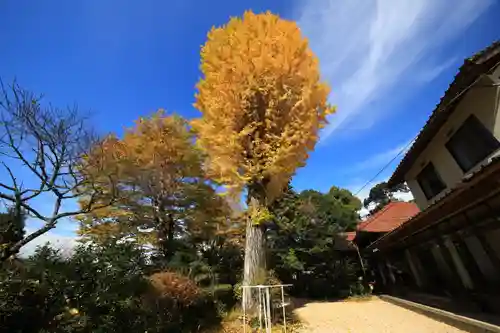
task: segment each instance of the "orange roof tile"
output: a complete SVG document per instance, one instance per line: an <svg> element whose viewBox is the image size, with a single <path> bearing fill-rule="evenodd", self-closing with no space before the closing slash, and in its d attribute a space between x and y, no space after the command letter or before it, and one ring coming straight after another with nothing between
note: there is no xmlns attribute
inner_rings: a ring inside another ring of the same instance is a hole
<svg viewBox="0 0 500 333"><path fill-rule="evenodd" d="M354 239L356 235L356 232L345 232L344 234L345 238L347 241L351 241L351 243Z"/></svg>
<svg viewBox="0 0 500 333"><path fill-rule="evenodd" d="M337 250L343 251L354 250L355 248L353 241L356 235L356 232L341 232L336 235L335 240L334 248Z"/></svg>
<svg viewBox="0 0 500 333"><path fill-rule="evenodd" d="M390 203L380 210L366 220L358 224L357 229L358 231L371 232L389 232L407 221L420 211L416 204L408 202L401 202L397 201Z"/></svg>

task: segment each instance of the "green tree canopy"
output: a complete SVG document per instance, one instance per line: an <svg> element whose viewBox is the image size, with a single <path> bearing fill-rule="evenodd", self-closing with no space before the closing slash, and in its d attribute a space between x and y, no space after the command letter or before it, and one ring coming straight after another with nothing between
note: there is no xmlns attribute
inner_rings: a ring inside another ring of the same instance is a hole
<svg viewBox="0 0 500 333"><path fill-rule="evenodd" d="M367 198L363 201L363 205L367 208L373 203L376 207L370 211L372 213L381 209L386 206L389 202L397 200L394 196L394 193L399 192L409 192L409 189L406 184L400 184L392 188L388 186L387 182L381 182L372 187Z"/></svg>
<svg viewBox="0 0 500 333"><path fill-rule="evenodd" d="M304 211L309 213L313 220L321 220L332 225L336 225L341 229L345 231L351 231L355 230L356 225L359 220L359 216L357 212L361 209L361 202L357 197L353 196L351 192L345 189L341 189L334 186L325 194L314 190L306 190L300 193L301 204Z"/></svg>
<svg viewBox="0 0 500 333"><path fill-rule="evenodd" d="M357 211L361 205L360 201L348 191L334 187L326 194L310 189L297 194L290 185L285 192L271 207L275 225L269 232L268 238L272 261L272 265L281 280L285 282L294 284L296 292L313 296L328 295L333 296L349 286L356 278L356 264L345 257L344 253L336 251L335 242L340 232L354 229L359 219Z"/></svg>

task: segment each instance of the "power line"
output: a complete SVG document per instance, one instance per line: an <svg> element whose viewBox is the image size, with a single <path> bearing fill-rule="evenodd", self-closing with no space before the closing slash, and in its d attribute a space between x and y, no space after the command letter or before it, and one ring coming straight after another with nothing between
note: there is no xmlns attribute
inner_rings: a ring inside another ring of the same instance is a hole
<svg viewBox="0 0 500 333"><path fill-rule="evenodd" d="M412 143L413 143L417 136L415 136L409 143L405 145L405 147L398 152L395 157L394 157L380 170L368 181L353 195L355 196L357 195L367 186L383 172L387 167L391 165L393 161L397 159L403 152L407 150Z"/></svg>
<svg viewBox="0 0 500 333"><path fill-rule="evenodd" d="M380 170L356 192L353 194L356 196L374 180L395 160L405 151L407 150L412 143L416 140L420 133L418 133L406 146L397 153L395 157L390 160L387 164L383 166L381 170ZM495 70L498 65L500 65L500 61L493 65L489 71L480 75L470 84L466 87L452 99L444 106L440 110L436 110L437 113L448 108L451 104L465 93L474 85L484 76L489 74ZM494 84L490 86L496 86L499 84Z"/></svg>

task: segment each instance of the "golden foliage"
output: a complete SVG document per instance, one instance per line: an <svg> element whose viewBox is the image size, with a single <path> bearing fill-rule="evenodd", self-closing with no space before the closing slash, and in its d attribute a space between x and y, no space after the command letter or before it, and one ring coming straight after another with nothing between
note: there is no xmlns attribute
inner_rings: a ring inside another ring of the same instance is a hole
<svg viewBox="0 0 500 333"><path fill-rule="evenodd" d="M159 183L162 189L167 189L177 183L179 177L193 177L201 175L200 155L192 145L192 135L187 129L185 120L177 115L166 116L162 109L149 118L141 118L136 122L136 126L127 130L119 145L118 150L124 168L123 173L136 179L139 170L150 178L154 177Z"/></svg>
<svg viewBox="0 0 500 333"><path fill-rule="evenodd" d="M202 113L202 118L193 121L192 125L199 135L198 143L208 154L211 175L231 190L238 191L245 185L263 183L266 190L266 196L271 199L279 194L297 168L303 165L318 139L318 130L326 124L326 116L334 110L327 103L329 88L326 83L321 82L318 62L296 24L269 13L257 14L247 11L242 18L232 18L226 26L211 29L201 52L203 79L197 84L198 92L195 105Z"/></svg>
<svg viewBox="0 0 500 333"><path fill-rule="evenodd" d="M155 231L141 232L140 230L154 227L154 215L168 214L168 209L184 204L191 204L187 198L203 198L208 202L208 198L204 198L211 188L203 188L202 154L193 145L194 140L185 120L178 116L167 116L163 110L159 110L149 118L140 118L133 127L126 130L122 139L112 136L107 138L87 156L87 163L92 166L97 160L105 167L96 168L91 173L95 177L106 177L107 170L113 170L116 180L118 198L113 206L100 209L79 217L81 226L79 232L83 236L96 240L103 239L109 236L116 237L133 236L144 242L151 243L156 236ZM218 207L210 207L213 211ZM166 212L160 213L161 208Z"/></svg>
<svg viewBox="0 0 500 333"><path fill-rule="evenodd" d="M256 225L260 225L269 221L273 218L272 214L266 206L259 205L255 204L249 206L248 215L248 217L252 223L252 224Z"/></svg>

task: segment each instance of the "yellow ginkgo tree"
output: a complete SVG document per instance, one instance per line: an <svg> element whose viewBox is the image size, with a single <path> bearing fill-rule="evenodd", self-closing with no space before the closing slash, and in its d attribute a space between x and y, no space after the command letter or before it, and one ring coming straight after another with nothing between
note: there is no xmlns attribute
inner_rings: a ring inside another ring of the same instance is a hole
<svg viewBox="0 0 500 333"><path fill-rule="evenodd" d="M201 63L202 79L198 82L195 107L202 113L202 117L191 122L198 135L198 143L208 155L207 166L212 177L226 186L232 195L247 190L248 217L246 235L244 274L244 285L255 284L265 269L265 223L271 217L267 208L285 187L297 168L304 165L309 151L313 150L318 138L318 132L326 123L326 116L335 110L327 103L329 86L321 81L318 62L295 22L285 20L269 12L257 14L247 10L241 18L233 18L224 26L212 29L208 34L208 39L201 51ZM252 306L252 299L244 296L248 306Z"/></svg>

